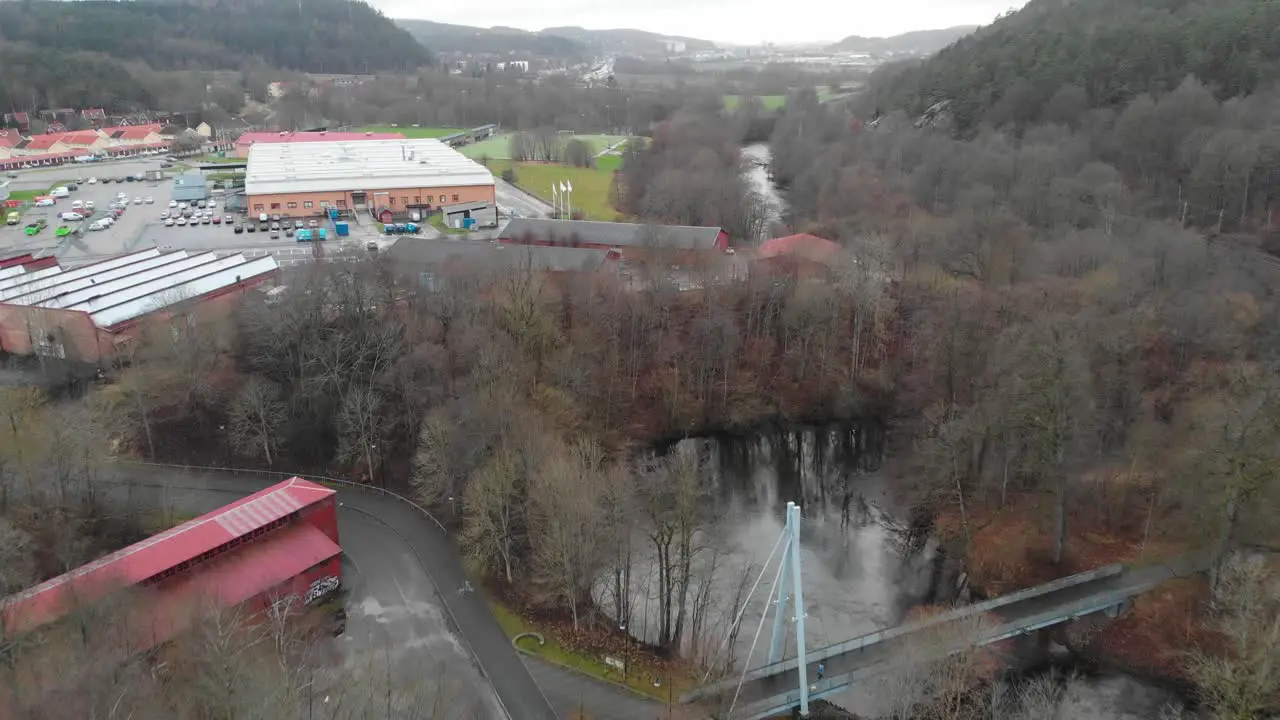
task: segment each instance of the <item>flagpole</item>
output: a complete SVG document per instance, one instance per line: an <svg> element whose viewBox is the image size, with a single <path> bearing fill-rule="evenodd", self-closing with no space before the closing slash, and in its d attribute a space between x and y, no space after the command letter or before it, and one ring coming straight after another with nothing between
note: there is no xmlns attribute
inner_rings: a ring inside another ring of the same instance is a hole
<svg viewBox="0 0 1280 720"><path fill-rule="evenodd" d="M559 216L558 197L557 185L553 183L552 188L553 211L552 218L557 220Z"/></svg>
<svg viewBox="0 0 1280 720"><path fill-rule="evenodd" d="M566 185L567 191L566 198L566 202L568 206L568 219L572 220L572 207L571 202L572 186L571 182L567 182Z"/></svg>

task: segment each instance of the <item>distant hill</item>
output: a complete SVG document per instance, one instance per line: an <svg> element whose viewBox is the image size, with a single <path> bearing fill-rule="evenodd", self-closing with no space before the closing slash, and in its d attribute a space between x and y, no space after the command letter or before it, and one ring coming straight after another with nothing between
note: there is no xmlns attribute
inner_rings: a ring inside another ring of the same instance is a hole
<svg viewBox="0 0 1280 720"><path fill-rule="evenodd" d="M399 19L394 22L435 53L504 54L520 60L520 56L578 59L610 54L622 54L643 56L666 55L671 45L683 44L686 52L714 49L715 44L701 39L664 35L631 29L591 30L578 27L559 27L530 31L507 27L484 28L411 19Z"/></svg>
<svg viewBox="0 0 1280 720"><path fill-rule="evenodd" d="M1222 98L1246 94L1280 79L1280 44L1274 29L1280 26L1280 0L1033 0L1023 9L1002 18L912 67L892 67L873 74L862 100L869 111L902 109L916 117L943 100L958 132L969 132L985 121L994 124L1035 122L1047 117L1066 116L1072 108L1115 107L1142 93L1162 93L1174 89L1189 73L1198 77Z"/></svg>
<svg viewBox="0 0 1280 720"><path fill-rule="evenodd" d="M716 45L710 41L682 36L671 36L633 29L617 29L591 30L578 27L554 27L541 30L545 34L566 37L582 42L599 54L625 54L645 56L666 54L672 44L685 46L683 52L695 52L716 49Z"/></svg>
<svg viewBox="0 0 1280 720"><path fill-rule="evenodd" d="M276 67L309 72L354 73L413 69L433 62L429 51L367 4L348 0L307 0L301 5L295 0L229 0L104 2L99 0L60 2L24 0L17 2L0 2L0 40L26 44L43 52L94 52L120 59L144 61L158 70L237 68L247 57L256 57ZM0 66L0 83L11 69Z"/></svg>
<svg viewBox="0 0 1280 720"><path fill-rule="evenodd" d="M122 63L112 58L84 53L65 53L0 43L0 106L8 110L70 107L74 108L101 107L113 113L122 113L155 108L155 100Z"/></svg>
<svg viewBox="0 0 1280 720"><path fill-rule="evenodd" d="M564 58L587 58L593 54L585 43L565 37L504 27L482 28L423 20L397 19L394 23L406 31L420 43L435 53L459 53L509 55L516 59L523 57Z"/></svg>
<svg viewBox="0 0 1280 720"><path fill-rule="evenodd" d="M941 29L916 31L889 37L873 37L851 36L827 47L827 51L836 52L865 53L871 55L882 56L886 55L925 56L935 53L954 42L978 29L977 25L966 25Z"/></svg>

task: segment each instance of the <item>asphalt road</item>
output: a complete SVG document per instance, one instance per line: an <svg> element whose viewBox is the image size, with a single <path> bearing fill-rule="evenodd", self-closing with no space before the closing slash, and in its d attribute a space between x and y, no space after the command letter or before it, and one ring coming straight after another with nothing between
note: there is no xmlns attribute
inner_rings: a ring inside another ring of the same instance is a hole
<svg viewBox="0 0 1280 720"><path fill-rule="evenodd" d="M394 639L394 653L419 672L438 665L442 651L460 652L459 661L469 655L492 685L499 702L490 704L483 696L478 699L495 718L503 717L499 703L513 720L555 720L557 714L492 615L483 597L471 591L458 551L444 531L425 519L417 510L393 498L356 490L339 491L341 543L357 571L356 591L348 610L354 641L375 640L380 650ZM105 480L119 482L126 477L143 488L126 486L113 489L112 493L156 493L154 485L166 486L161 500L182 511L204 512L226 502L228 495L246 495L271 483L273 478L181 471L134 465L122 465Z"/></svg>
<svg viewBox="0 0 1280 720"><path fill-rule="evenodd" d="M534 196L504 181L500 178L495 177L495 188L497 203L501 212L512 216L531 217L549 217L552 213L552 207Z"/></svg>

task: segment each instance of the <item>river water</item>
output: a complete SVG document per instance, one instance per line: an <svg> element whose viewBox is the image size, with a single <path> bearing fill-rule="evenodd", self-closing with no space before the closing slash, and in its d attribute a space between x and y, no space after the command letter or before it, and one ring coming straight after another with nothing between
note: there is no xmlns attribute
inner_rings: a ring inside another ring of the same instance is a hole
<svg viewBox="0 0 1280 720"><path fill-rule="evenodd" d="M765 206L767 220L764 225L766 237L774 237L770 229L781 223L786 209L786 202L772 181L769 172L768 167L772 159L770 146L764 142L744 146L741 151L745 165L744 176L751 190L757 194Z"/></svg>
<svg viewBox="0 0 1280 720"><path fill-rule="evenodd" d="M857 425L764 432L748 436L688 439L674 445L668 452L696 454L709 497L701 552L695 567L704 574L714 557L717 569L707 582L710 600L701 636L685 639L684 655L715 656L724 644L739 588L761 579L743 614L738 638L728 649L735 661L735 671L764 664L773 621L761 622L775 589L778 556L760 573L783 528L783 511L788 500L802 506L801 551L807 646L811 650L901 623L912 606L932 601L937 592L937 543L912 533L880 467L879 433ZM1173 699L1165 690L1119 673L1081 678L1070 685L1056 716L1062 720L1129 720L1158 717L1160 705ZM641 531L636 535L629 631L639 639L655 643L658 632L657 581L648 541ZM873 682L829 698L831 702L867 718L882 713L884 688ZM612 607L603 588L597 595L602 607ZM786 657L794 657L794 639L788 635ZM695 596L703 589L696 582L689 595ZM751 651L758 628L759 640Z"/></svg>

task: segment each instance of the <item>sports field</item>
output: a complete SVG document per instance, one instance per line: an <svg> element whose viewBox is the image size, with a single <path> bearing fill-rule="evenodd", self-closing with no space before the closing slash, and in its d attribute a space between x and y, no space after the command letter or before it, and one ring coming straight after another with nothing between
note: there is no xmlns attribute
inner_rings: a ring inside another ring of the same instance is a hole
<svg viewBox="0 0 1280 720"><path fill-rule="evenodd" d="M361 132L390 133L401 133L407 138L419 139L444 137L462 131L456 128L434 127L394 126L366 126L357 129Z"/></svg>
<svg viewBox="0 0 1280 720"><path fill-rule="evenodd" d="M460 152L466 156L475 159L486 157L493 159L510 159L510 141L513 133L503 133L489 139L459 148ZM627 140L626 136L584 134L582 135L564 135L565 139L577 139L588 143L592 148L594 153L599 153L616 144Z"/></svg>
<svg viewBox="0 0 1280 720"><path fill-rule="evenodd" d="M588 220L616 221L620 214L612 207L611 194L613 171L602 169L576 168L560 165L541 163L513 163L508 160L493 159L488 168L498 177L503 171L514 166L516 185L548 202L552 200L552 183L569 182L573 187L572 206L575 211L581 211Z"/></svg>
<svg viewBox="0 0 1280 720"><path fill-rule="evenodd" d="M773 110L782 109L786 104L786 95L770 95L768 96L758 96L758 98L766 110ZM724 106L726 110L731 112L737 109L742 103L746 96L738 95L724 95L723 100Z"/></svg>

